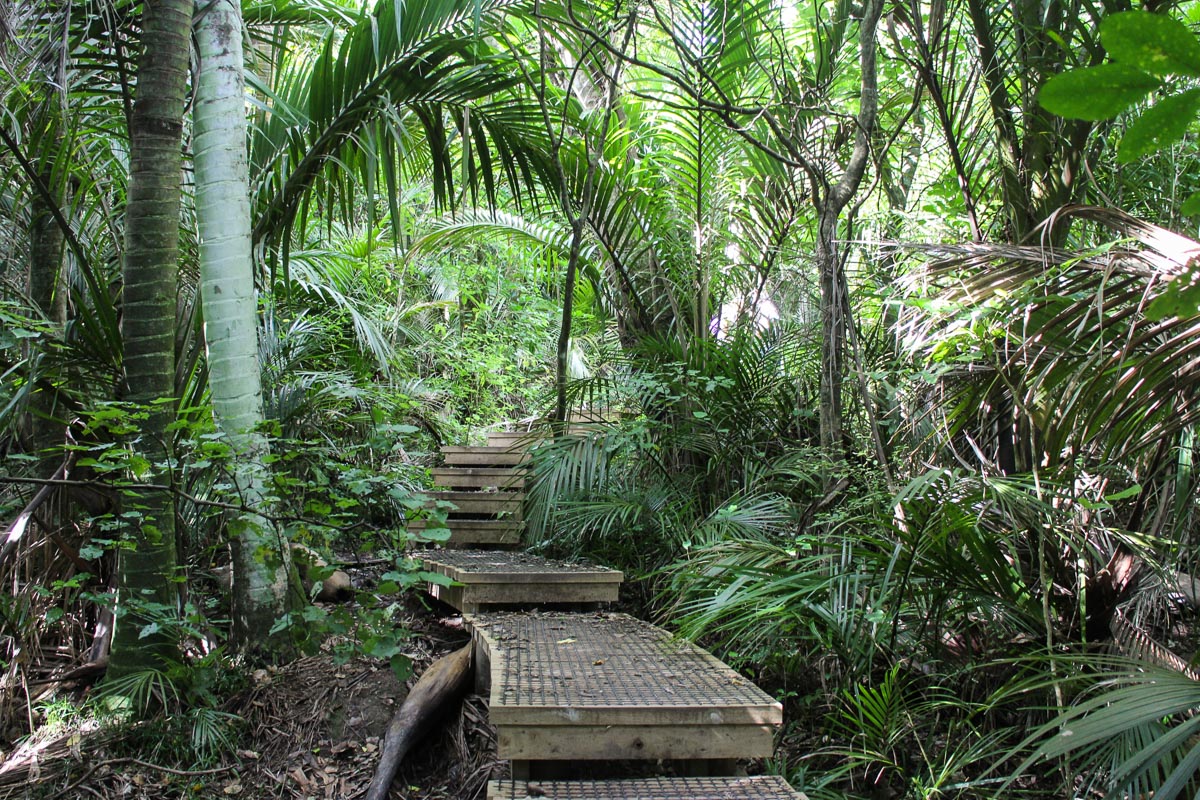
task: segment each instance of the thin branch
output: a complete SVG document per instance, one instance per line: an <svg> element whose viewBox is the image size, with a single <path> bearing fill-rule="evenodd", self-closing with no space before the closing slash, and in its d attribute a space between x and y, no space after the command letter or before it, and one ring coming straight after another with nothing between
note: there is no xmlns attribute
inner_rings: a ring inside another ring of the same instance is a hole
<svg viewBox="0 0 1200 800"><path fill-rule="evenodd" d="M343 526L301 516L268 514L259 509L243 503L234 503L197 497L177 487L161 484L136 482L113 484L92 480L56 479L43 479L28 477L0 476L0 484L35 485L42 486L46 490L57 487L78 487L99 489L164 492L197 505L240 513L252 513L269 521L279 523L294 523L299 522L314 526L339 530L343 530L366 526L368 522L360 522ZM0 560L7 554L7 550L0 554Z"/></svg>

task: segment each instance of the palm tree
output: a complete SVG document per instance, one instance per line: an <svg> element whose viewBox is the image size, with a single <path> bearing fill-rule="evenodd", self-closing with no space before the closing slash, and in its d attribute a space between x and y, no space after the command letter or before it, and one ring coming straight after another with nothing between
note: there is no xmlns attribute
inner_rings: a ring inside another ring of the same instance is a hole
<svg viewBox="0 0 1200 800"><path fill-rule="evenodd" d="M233 482L243 509L230 520L229 530L234 562L232 591L233 639L244 648L268 650L272 628L295 604L298 586L286 540L261 514L273 505L267 495L266 457L271 449L264 428L262 369L258 359L258 319L252 253L241 12L237 5L219 0L202 0L196 4L196 35L200 67L196 85L194 149L196 208L200 237L200 289L203 302L209 383L214 416L232 451Z"/></svg>
<svg viewBox="0 0 1200 800"><path fill-rule="evenodd" d="M126 214L122 328L125 398L145 410L137 442L147 479L170 483L170 427L174 420L177 270L181 191L183 113L189 63L192 4L189 0L147 1L138 71L138 90L130 123L130 183ZM140 494L135 507L140 514L132 549L122 550L119 567L118 617L109 676L115 679L141 669L157 667L156 658L173 653L173 642L164 630L158 635L145 635L147 626L177 614L175 518L170 495L156 488Z"/></svg>

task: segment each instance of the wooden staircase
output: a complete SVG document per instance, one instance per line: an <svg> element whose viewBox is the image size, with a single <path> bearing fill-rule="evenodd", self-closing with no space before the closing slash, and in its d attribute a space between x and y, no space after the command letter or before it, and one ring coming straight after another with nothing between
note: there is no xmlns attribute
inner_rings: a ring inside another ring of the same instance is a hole
<svg viewBox="0 0 1200 800"><path fill-rule="evenodd" d="M430 503L447 510L448 549L424 552L424 570L451 580L450 586L431 581L429 593L462 612L473 636L478 691L489 698L490 718L498 734L498 755L512 763L511 779L489 783L489 800L543 797L555 800L798 800L802 797L778 777L737 777L738 760L770 757L775 731L782 721L782 705L707 652L639 619L598 609L603 604L615 602L623 575L615 570L551 560L513 550L520 543L524 478L522 472L536 439L527 434L491 434L487 447L443 447L446 466L432 471L436 484L447 489L427 493ZM579 762L661 762L682 776L612 780L577 780Z"/></svg>

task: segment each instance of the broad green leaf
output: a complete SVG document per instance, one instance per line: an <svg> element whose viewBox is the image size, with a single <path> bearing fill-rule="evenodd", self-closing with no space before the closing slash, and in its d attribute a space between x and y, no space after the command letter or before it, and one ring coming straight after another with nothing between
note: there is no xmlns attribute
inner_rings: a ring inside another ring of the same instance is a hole
<svg viewBox="0 0 1200 800"><path fill-rule="evenodd" d="M1136 496L1141 493L1143 487L1139 483L1125 489L1110 495L1105 495L1105 501L1114 502Z"/></svg>
<svg viewBox="0 0 1200 800"><path fill-rule="evenodd" d="M1181 75L1200 77L1200 44L1193 33L1182 23L1168 16L1138 11L1128 11L1108 17L1101 24L1101 41L1114 61L1156 76Z"/></svg>
<svg viewBox="0 0 1200 800"><path fill-rule="evenodd" d="M1200 112L1200 89L1194 89L1163 99L1137 117L1125 132L1118 149L1118 162L1128 163L1140 157L1160 151L1182 139L1188 128Z"/></svg>
<svg viewBox="0 0 1200 800"><path fill-rule="evenodd" d="M418 577L425 582L436 585L446 587L457 585L455 581L446 575L425 571L418 572Z"/></svg>
<svg viewBox="0 0 1200 800"><path fill-rule="evenodd" d="M412 674L412 661L408 656L401 654L397 654L390 659L390 665L393 672L397 679L402 682L406 681Z"/></svg>
<svg viewBox="0 0 1200 800"><path fill-rule="evenodd" d="M1145 315L1150 321L1157 321L1169 317L1188 318L1200 312L1200 264L1194 259L1188 263L1187 270L1170 281L1161 295L1153 300L1146 308Z"/></svg>
<svg viewBox="0 0 1200 800"><path fill-rule="evenodd" d="M447 541L451 538L452 532L447 528L428 528L419 534L418 538L425 541L443 543Z"/></svg>
<svg viewBox="0 0 1200 800"><path fill-rule="evenodd" d="M1191 216L1200 215L1200 190L1190 195L1183 203L1180 210L1181 214Z"/></svg>
<svg viewBox="0 0 1200 800"><path fill-rule="evenodd" d="M1069 71L1052 77L1042 88L1038 100L1045 109L1064 117L1096 121L1112 118L1160 86L1159 80L1140 70L1121 64L1105 64Z"/></svg>

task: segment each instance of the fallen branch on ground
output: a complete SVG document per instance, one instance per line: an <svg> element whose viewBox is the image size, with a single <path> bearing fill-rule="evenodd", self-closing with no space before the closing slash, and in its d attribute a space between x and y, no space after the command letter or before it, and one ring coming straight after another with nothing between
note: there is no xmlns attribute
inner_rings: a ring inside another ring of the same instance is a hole
<svg viewBox="0 0 1200 800"><path fill-rule="evenodd" d="M445 707L465 694L473 676L472 647L470 643L459 650L433 663L413 687L390 723L384 741L379 764L364 800L386 800L390 786L403 759L412 746L425 732L431 723Z"/></svg>

